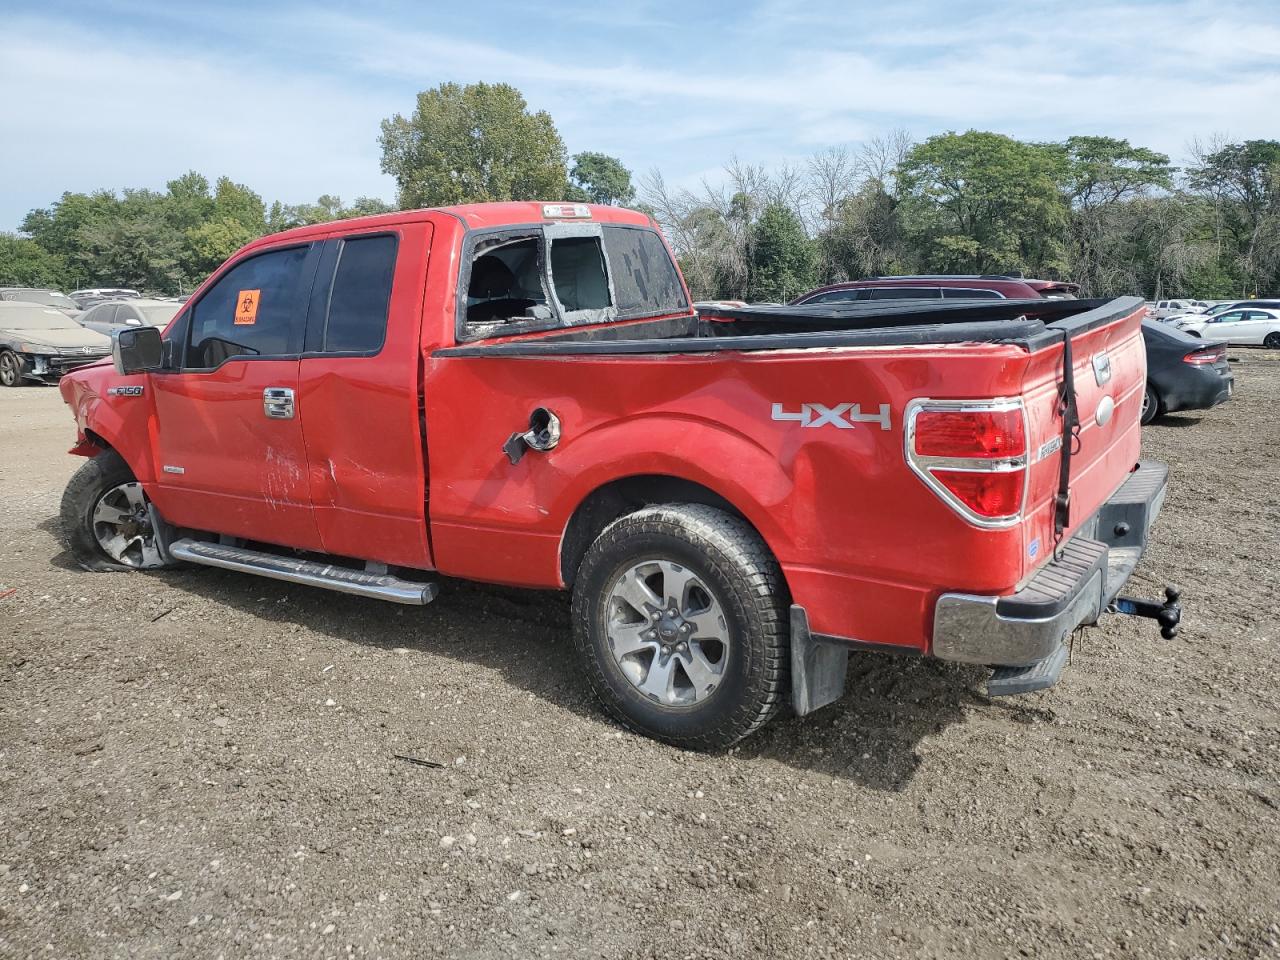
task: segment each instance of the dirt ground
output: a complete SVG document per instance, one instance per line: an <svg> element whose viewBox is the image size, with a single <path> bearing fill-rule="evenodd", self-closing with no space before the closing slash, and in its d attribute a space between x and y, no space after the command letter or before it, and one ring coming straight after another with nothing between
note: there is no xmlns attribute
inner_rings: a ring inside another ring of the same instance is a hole
<svg viewBox="0 0 1280 960"><path fill-rule="evenodd" d="M575 666L562 598L447 583L438 602L420 611L202 568L156 575L84 573L70 563L56 532L60 491L80 461L65 454L74 428L54 389L2 390L0 398L0 900L0 957L912 957L1280 957L1280 546L1280 353L1236 350L1237 399L1206 414L1175 415L1145 432L1146 455L1171 462L1175 484L1131 592L1156 596L1166 580L1184 587L1187 612L1180 638L1162 642L1152 624L1114 616L1079 642L1062 683L1045 693L993 702L980 693L983 669L857 654L843 701L804 720L784 716L728 755L691 755L624 733L600 714ZM439 761L439 769L405 763L393 753Z"/></svg>

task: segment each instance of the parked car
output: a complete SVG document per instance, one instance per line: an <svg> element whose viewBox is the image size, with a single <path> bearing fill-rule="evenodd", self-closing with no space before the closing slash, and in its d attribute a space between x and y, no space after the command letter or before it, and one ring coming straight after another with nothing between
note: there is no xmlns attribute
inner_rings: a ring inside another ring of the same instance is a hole
<svg viewBox="0 0 1280 960"><path fill-rule="evenodd" d="M1076 626L1097 622L1137 565L1167 487L1167 467L1139 459L1143 372L1142 301L993 301L718 308L714 320L695 313L673 257L648 215L609 206L516 202L409 211L300 228L251 242L211 276L163 333L150 325L118 330L114 358L64 377L61 389L78 425L74 453L89 458L65 491L61 516L74 555L89 570L160 568L181 560L401 603L426 604L438 594L437 575L573 592L573 630L582 673L609 710L632 728L684 747L721 748L758 729L787 699L803 715L841 695L850 650L889 650L999 667L987 685L991 694L1018 694L1057 682ZM1158 617L1170 636L1179 614L1172 595L1162 604L1118 607Z"/></svg>
<svg viewBox="0 0 1280 960"><path fill-rule="evenodd" d="M88 288L74 291L67 295L79 305L81 309L86 309L91 306L106 300L115 300L140 297L141 295L138 291L130 288Z"/></svg>
<svg viewBox="0 0 1280 960"><path fill-rule="evenodd" d="M1183 318L1177 325L1178 329L1192 336L1213 342L1241 345L1263 345L1271 349L1280 349L1280 309L1257 309L1250 304L1246 307L1238 306L1212 316Z"/></svg>
<svg viewBox="0 0 1280 960"><path fill-rule="evenodd" d="M1204 341L1158 322L1148 320L1143 322L1142 331L1147 354L1147 381L1142 410L1142 424L1147 424L1163 414L1181 410L1210 408L1231 398L1234 391L1234 380L1224 345L1206 345Z"/></svg>
<svg viewBox="0 0 1280 960"><path fill-rule="evenodd" d="M1163 320L1178 316L1199 314L1208 309L1208 304L1190 299L1156 300L1151 308L1151 315L1154 319Z"/></svg>
<svg viewBox="0 0 1280 960"><path fill-rule="evenodd" d="M0 302L16 302L31 303L53 308L73 317L79 314L80 309L74 301L66 295L54 290L43 288L19 287L0 287Z"/></svg>
<svg viewBox="0 0 1280 960"><path fill-rule="evenodd" d="M1079 288L1077 284L994 275L914 275L910 276L880 277L830 284L811 291L791 301L793 305L871 300L918 299L1030 299L1075 297Z"/></svg>
<svg viewBox="0 0 1280 960"><path fill-rule="evenodd" d="M110 340L101 334L85 329L60 310L27 301L0 301L0 386L17 387L28 381L54 382L67 371L105 357L110 351Z"/></svg>
<svg viewBox="0 0 1280 960"><path fill-rule="evenodd" d="M122 327L149 325L163 329L184 305L176 300L169 300L137 298L125 300L107 300L92 307L76 319L85 328L110 336L113 331Z"/></svg>
<svg viewBox="0 0 1280 960"><path fill-rule="evenodd" d="M1228 301L1215 304L1202 312L1196 312L1178 315L1164 319L1168 322L1180 327L1185 323L1198 323L1207 317L1215 317L1230 310L1253 308L1275 310L1280 309L1280 300L1272 299L1252 299L1250 300Z"/></svg>

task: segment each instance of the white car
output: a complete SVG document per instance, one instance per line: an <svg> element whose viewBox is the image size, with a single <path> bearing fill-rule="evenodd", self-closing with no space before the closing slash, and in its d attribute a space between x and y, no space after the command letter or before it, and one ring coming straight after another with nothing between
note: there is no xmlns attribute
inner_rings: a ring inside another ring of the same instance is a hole
<svg viewBox="0 0 1280 960"><path fill-rule="evenodd" d="M109 336L117 329L126 326L153 326L163 329L182 308L184 304L176 300L168 300L137 298L106 301L91 307L76 319L85 328Z"/></svg>
<svg viewBox="0 0 1280 960"><path fill-rule="evenodd" d="M1179 324L1179 328L1190 335L1212 342L1246 345L1263 345L1272 349L1280 349L1280 310L1248 307L1238 307L1210 316L1185 318Z"/></svg>
<svg viewBox="0 0 1280 960"><path fill-rule="evenodd" d="M1200 313L1209 306L1202 301L1188 299L1158 300L1150 306L1151 315L1154 319L1163 320L1182 315Z"/></svg>

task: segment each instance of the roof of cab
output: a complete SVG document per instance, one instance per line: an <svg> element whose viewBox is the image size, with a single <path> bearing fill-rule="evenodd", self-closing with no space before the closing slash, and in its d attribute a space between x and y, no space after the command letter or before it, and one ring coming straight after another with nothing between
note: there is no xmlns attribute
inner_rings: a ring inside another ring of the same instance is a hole
<svg viewBox="0 0 1280 960"><path fill-rule="evenodd" d="M486 229L535 223L617 223L652 227L653 221L645 214L625 208L592 204L572 206L586 206L590 217L547 217L544 213L544 206L567 206L571 204L552 201L511 201L470 204L408 210L303 226L259 238L248 245L246 249L275 244L285 241L309 239L329 235L372 231L400 224L422 221L439 214L453 215L469 229Z"/></svg>

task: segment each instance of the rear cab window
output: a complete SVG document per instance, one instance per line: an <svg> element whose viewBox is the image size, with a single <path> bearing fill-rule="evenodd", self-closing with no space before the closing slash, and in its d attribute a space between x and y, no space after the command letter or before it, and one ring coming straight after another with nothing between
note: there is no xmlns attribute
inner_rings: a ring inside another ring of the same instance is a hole
<svg viewBox="0 0 1280 960"><path fill-rule="evenodd" d="M655 231L646 227L588 223L558 223L480 232L468 241L469 260L460 277L458 336L463 341L551 329L683 313L690 309L679 276L663 241Z"/></svg>

